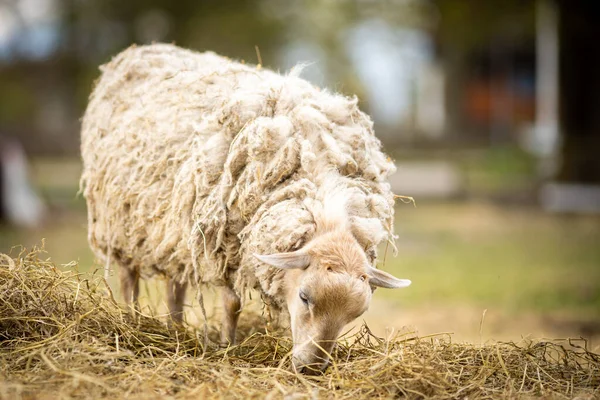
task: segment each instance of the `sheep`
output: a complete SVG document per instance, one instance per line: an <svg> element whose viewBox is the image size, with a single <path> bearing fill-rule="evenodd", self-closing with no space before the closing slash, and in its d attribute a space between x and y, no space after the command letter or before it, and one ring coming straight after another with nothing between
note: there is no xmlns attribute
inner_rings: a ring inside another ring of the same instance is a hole
<svg viewBox="0 0 600 400"><path fill-rule="evenodd" d="M294 345L292 360L296 370L309 373L326 369L330 352L343 326L366 311L375 287L400 288L411 283L375 268L378 244L386 240L393 244L394 196L386 179L395 166L383 153L369 117L358 109L357 100L319 89L298 76L301 68L293 68L287 75L233 61L210 52L199 53L166 44L129 47L101 68L101 76L94 88L82 120L81 147L83 166L81 185L88 209L88 241L97 258L107 264L118 264L123 296L128 303L137 304L140 277L165 276L169 308L174 322L182 321L185 290L190 283L198 288L209 284L223 288L224 314L222 328L222 343L234 343L237 320L249 289L257 289L273 314L289 317Z"/></svg>

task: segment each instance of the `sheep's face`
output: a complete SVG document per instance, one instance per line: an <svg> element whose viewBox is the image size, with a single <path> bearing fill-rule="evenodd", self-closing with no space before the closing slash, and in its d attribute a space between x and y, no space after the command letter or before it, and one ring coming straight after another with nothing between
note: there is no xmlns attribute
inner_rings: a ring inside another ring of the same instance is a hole
<svg viewBox="0 0 600 400"><path fill-rule="evenodd" d="M366 311L370 303L372 292L367 281L366 274L352 275L344 271L340 271L316 259L306 270L295 272L296 277L290 283L287 294L287 303L291 321L291 328L294 342L293 357L294 366L298 371L306 373L315 373L325 369L335 342L345 325L351 322Z"/></svg>
<svg viewBox="0 0 600 400"><path fill-rule="evenodd" d="M364 252L352 235L346 232L330 232L316 238L302 249L291 253L283 253L266 256L256 255L261 261L286 270L286 288L287 304L291 320L291 326L294 343L293 354L293 364L297 371L310 374L318 373L326 368L335 342L344 326L363 314L368 308L374 288L378 286L393 288L409 286L410 281L398 279L384 272L372 268L368 263Z"/></svg>

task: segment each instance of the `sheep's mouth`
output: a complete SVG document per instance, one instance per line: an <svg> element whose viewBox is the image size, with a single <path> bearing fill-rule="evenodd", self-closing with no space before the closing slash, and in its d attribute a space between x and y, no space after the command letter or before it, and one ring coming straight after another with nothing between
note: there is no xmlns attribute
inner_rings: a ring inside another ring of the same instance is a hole
<svg viewBox="0 0 600 400"><path fill-rule="evenodd" d="M319 375L323 374L326 370L327 369L327 365L326 364L323 368L321 365L314 364L316 365L306 365L299 367L296 369L300 374L312 376Z"/></svg>
<svg viewBox="0 0 600 400"><path fill-rule="evenodd" d="M328 361L323 362L311 363L302 363L298 361L294 360L293 365L294 370L298 373L305 375L320 375L324 373L327 369L329 365Z"/></svg>

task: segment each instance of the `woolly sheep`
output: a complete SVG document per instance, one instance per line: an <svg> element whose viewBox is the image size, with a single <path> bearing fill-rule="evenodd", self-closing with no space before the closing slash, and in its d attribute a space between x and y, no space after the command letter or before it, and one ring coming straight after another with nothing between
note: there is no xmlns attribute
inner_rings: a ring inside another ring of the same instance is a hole
<svg viewBox="0 0 600 400"><path fill-rule="evenodd" d="M125 301L137 303L139 278L158 274L166 277L169 308L175 322L182 319L184 295L189 282L198 287L209 284L223 287L224 313L222 335L223 342L234 342L237 319L247 290L257 289L272 313L288 312L294 344L293 363L297 370L312 374L327 367L330 352L343 326L366 311L375 287L400 288L411 283L374 268L377 245L386 239L393 244L394 197L386 180L395 165L382 153L379 140L374 136L371 119L359 110L356 98L348 98L321 90L300 78L298 67L286 75L232 61L212 53L198 53L162 43L126 49L101 68L102 74L93 91L82 122L81 148L84 167L81 184L87 202L90 246L101 261L118 264Z"/></svg>

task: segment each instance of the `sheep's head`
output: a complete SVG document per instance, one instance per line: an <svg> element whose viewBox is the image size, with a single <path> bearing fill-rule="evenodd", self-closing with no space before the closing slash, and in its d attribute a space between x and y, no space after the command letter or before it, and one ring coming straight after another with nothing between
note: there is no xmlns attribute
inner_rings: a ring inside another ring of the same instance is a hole
<svg viewBox="0 0 600 400"><path fill-rule="evenodd" d="M298 251L268 255L255 255L259 260L272 266L286 270L286 288L287 304L291 320L291 326L294 343L293 354L293 364L297 371L310 374L318 373L327 367L330 354L335 342L344 326L363 314L368 308L375 287L398 288L409 286L411 281L396 278L389 274L371 267L362 248L351 234L345 231L336 231L320 235Z"/></svg>

